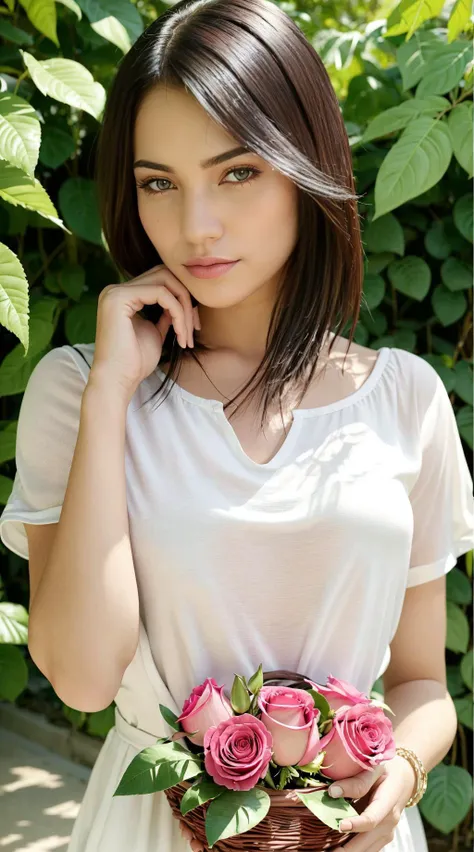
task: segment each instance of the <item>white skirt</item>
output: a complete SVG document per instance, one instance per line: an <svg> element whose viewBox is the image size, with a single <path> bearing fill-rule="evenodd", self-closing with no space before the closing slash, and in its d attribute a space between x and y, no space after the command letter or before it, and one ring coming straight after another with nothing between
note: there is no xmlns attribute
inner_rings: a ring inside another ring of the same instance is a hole
<svg viewBox="0 0 474 852"><path fill-rule="evenodd" d="M136 655L127 669L116 699L115 725L108 733L92 771L77 819L74 824L68 852L163 852L190 852L190 845L181 834L178 821L174 816L163 792L130 796L113 796L122 776L133 759L142 749L155 744L157 738L170 735L159 709L159 703L163 704L179 715L179 710L157 671L144 627L141 621L139 642ZM421 816L417 807L403 810L394 840L384 847L385 852L429 852Z"/></svg>

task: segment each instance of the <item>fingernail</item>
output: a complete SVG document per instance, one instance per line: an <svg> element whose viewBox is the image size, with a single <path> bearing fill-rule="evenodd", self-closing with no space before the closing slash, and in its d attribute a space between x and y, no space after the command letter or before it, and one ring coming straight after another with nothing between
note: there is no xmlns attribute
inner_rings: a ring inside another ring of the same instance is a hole
<svg viewBox="0 0 474 852"><path fill-rule="evenodd" d="M328 792L331 797L340 797L343 795L343 791L341 787L337 785L332 785L334 786L329 787Z"/></svg>
<svg viewBox="0 0 474 852"><path fill-rule="evenodd" d="M343 821L339 823L339 829L342 831L351 831L352 829L352 822L348 820L343 820Z"/></svg>

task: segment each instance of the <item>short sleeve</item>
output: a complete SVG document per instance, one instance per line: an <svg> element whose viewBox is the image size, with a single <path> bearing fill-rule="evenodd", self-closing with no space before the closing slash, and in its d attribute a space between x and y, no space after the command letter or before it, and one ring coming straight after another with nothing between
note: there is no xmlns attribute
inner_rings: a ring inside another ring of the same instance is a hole
<svg viewBox="0 0 474 852"><path fill-rule="evenodd" d="M407 587L415 586L442 576L451 570L460 556L474 548L474 508L473 483L462 445L452 405L444 384L434 369L426 363L425 384L429 384L431 397L421 425L421 464L418 477L410 493L414 522L414 527Z"/></svg>
<svg viewBox="0 0 474 852"><path fill-rule="evenodd" d="M69 346L52 348L35 366L30 376L22 398L18 419L15 459L16 471L12 491L0 517L0 537L5 546L22 557L28 560L28 543L24 523L39 524L55 523L59 520L78 434L82 396L87 380L87 366L84 373L79 368Z"/></svg>

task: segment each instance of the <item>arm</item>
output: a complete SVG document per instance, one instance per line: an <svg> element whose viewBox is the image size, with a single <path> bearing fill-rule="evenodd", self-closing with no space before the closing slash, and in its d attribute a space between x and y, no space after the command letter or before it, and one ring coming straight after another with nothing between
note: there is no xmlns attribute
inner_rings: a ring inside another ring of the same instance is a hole
<svg viewBox="0 0 474 852"><path fill-rule="evenodd" d="M391 645L391 660L383 677L385 703L396 713L395 717L389 716L393 726L396 745L410 748L419 756L428 772L442 761L448 752L455 738L457 729L457 716L455 707L446 685L445 645L446 639L446 576L407 589L398 628Z"/></svg>
<svg viewBox="0 0 474 852"><path fill-rule="evenodd" d="M138 595L129 534L125 482L125 431L127 403L91 373L82 398L79 430L60 518L51 551L32 603L29 621L29 647L32 657L50 681L60 698L70 706L90 712L108 706L116 695L124 672L134 655L138 643L139 613Z"/></svg>

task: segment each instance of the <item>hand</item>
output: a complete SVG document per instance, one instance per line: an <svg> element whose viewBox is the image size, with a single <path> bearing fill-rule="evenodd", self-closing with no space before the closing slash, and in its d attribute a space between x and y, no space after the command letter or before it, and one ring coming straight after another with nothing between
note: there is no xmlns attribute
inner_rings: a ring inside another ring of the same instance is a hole
<svg viewBox="0 0 474 852"><path fill-rule="evenodd" d="M404 808L414 792L416 779L413 769L404 757L399 755L386 762L376 771L364 771L353 777L334 782L343 789L343 796L361 802L361 809L358 816L349 818L353 828L347 828L345 819L340 824L343 830L362 833L360 837L351 838L349 842L340 847L348 852L378 852L394 839L395 831Z"/></svg>
<svg viewBox="0 0 474 852"><path fill-rule="evenodd" d="M200 328L198 310L192 306L191 294L180 280L162 263L128 282L108 285L99 293L94 356L89 381L106 382L107 386L113 385L117 392L123 395L128 404L140 382L149 376L156 367L161 357L163 344L169 328L173 325L178 341L182 348L194 346L193 337L195 327ZM138 314L145 306L158 304L164 310L156 324Z"/></svg>
<svg viewBox="0 0 474 852"><path fill-rule="evenodd" d="M193 834L191 830L184 824L182 820L179 820L180 830L183 837L189 841L192 852L205 852L204 848L200 842L195 839Z"/></svg>

